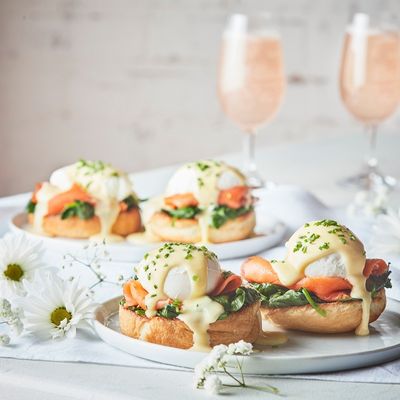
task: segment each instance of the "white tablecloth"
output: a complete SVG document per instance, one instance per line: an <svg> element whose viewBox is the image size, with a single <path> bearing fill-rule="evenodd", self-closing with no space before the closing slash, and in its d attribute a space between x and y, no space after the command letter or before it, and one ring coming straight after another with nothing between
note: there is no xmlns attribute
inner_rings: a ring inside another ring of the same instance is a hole
<svg viewBox="0 0 400 400"><path fill-rule="evenodd" d="M112 398L124 399L163 399L178 398L175 385L179 385L180 398L204 398L204 392L192 390L192 373L159 365L127 355L106 345L94 336L89 334L79 336L75 341L55 343L49 347L23 339L10 348L0 348L0 399L13 400L25 398L45 400L62 399L93 399L100 400ZM356 171L362 157L363 137L327 138L311 143L283 145L262 149L258 152L260 168L268 178L278 182L296 184L311 190L328 205L345 206L355 192L336 186L336 180ZM400 386L383 384L387 382L399 383L399 361L376 367L334 374L298 376L289 380L268 378L269 383L277 385L285 395L292 398L321 399L327 400L340 398L365 399L400 399ZM154 194L173 171L173 167L135 174L136 187L143 197ZM380 150L384 149L383 169L396 176L400 170L400 159L397 154L400 147L400 138L395 136L382 136ZM26 195L0 199L0 234L6 227L4 217L17 210L26 200ZM231 391L230 396L240 398L265 398L265 394L253 391ZM23 360L23 358L46 359L64 359L73 363L67 363ZM135 366L137 368L98 365L99 358L110 363ZM230 261L223 264L228 268L236 269L239 261ZM237 162L239 157L235 155L223 157L229 161ZM390 294L400 299L399 290L395 288ZM382 385L349 383L350 382L377 382ZM320 384L316 379L325 379ZM5 358L16 357L21 359Z"/></svg>

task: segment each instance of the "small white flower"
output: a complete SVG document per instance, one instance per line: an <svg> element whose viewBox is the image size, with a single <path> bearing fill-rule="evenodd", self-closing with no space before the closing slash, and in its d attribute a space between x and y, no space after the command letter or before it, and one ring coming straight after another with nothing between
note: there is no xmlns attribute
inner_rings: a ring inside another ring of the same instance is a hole
<svg viewBox="0 0 400 400"><path fill-rule="evenodd" d="M205 389L207 393L215 395L215 394L219 394L222 388L222 382L218 376L214 374L207 376L207 377L204 383L204 389Z"/></svg>
<svg viewBox="0 0 400 400"><path fill-rule="evenodd" d="M389 256L393 256L400 255L400 208L397 212L392 209L388 210L386 215L381 215L377 217L372 229L372 233L370 243L370 249L373 253Z"/></svg>
<svg viewBox="0 0 400 400"><path fill-rule="evenodd" d="M34 242L28 239L25 234L13 234L9 233L0 240L0 292L3 295L18 296L24 294L24 289L23 282L26 280L32 280L35 272L44 265L42 260L43 250L40 242Z"/></svg>
<svg viewBox="0 0 400 400"><path fill-rule="evenodd" d="M0 335L0 346L7 346L10 342L10 337L8 335L4 334Z"/></svg>
<svg viewBox="0 0 400 400"><path fill-rule="evenodd" d="M359 191L355 196L353 202L349 205L347 210L350 216L354 216L369 217L374 217L381 214L386 212L388 206L389 198L389 193L388 188L384 187L379 187L372 190L367 190Z"/></svg>
<svg viewBox="0 0 400 400"><path fill-rule="evenodd" d="M194 371L194 381L195 387L199 388L203 386L206 377L209 371L208 365L209 364L204 362L204 359L203 361L195 366Z"/></svg>
<svg viewBox="0 0 400 400"><path fill-rule="evenodd" d="M235 354L250 355L253 351L253 347L251 343L248 343L242 340L239 341L239 342L231 344L228 347L227 354L231 355Z"/></svg>
<svg viewBox="0 0 400 400"><path fill-rule="evenodd" d="M22 312L20 308L13 309L10 302L6 299L0 299L0 317L1 321L9 326L13 335L17 336L22 333L24 327L21 321Z"/></svg>
<svg viewBox="0 0 400 400"><path fill-rule="evenodd" d="M23 332L24 326L21 320L19 318L14 320L10 323L9 323L11 330L12 334L16 335L14 336L19 336Z"/></svg>
<svg viewBox="0 0 400 400"><path fill-rule="evenodd" d="M221 344L214 347L213 348L210 353L209 356L211 358L218 361L222 359L226 354L228 347L225 345Z"/></svg>
<svg viewBox="0 0 400 400"><path fill-rule="evenodd" d="M43 338L60 338L64 337L73 338L76 334L76 329L80 327L85 327L89 326L88 322L92 317L95 306L87 288L80 288L77 279L72 281L64 281L57 275L53 272L48 272L37 279L31 284L27 286L27 295L23 300L25 318L24 319L26 331Z"/></svg>
<svg viewBox="0 0 400 400"><path fill-rule="evenodd" d="M0 315L5 315L11 312L11 304L7 299L3 298L1 298L0 301Z"/></svg>

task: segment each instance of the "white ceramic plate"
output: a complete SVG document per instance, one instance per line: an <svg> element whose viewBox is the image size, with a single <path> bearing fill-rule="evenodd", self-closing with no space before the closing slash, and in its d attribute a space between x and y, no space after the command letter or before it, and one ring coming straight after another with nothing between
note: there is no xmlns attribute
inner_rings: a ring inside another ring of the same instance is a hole
<svg viewBox="0 0 400 400"><path fill-rule="evenodd" d="M290 374L330 372L369 366L392 360L400 357L400 302L389 299L387 309L379 319L370 326L370 335L365 337L358 337L353 334L324 335L320 334L310 334L292 331L288 333L289 339L287 343L277 348L266 347L260 352L244 358L244 369L247 374ZM192 368L205 357L205 353L190 351L149 343L122 335L119 330L118 317L118 303L121 298L115 298L100 305L96 311L94 326L97 333L103 341L123 351L142 358L165 364Z"/></svg>
<svg viewBox="0 0 400 400"><path fill-rule="evenodd" d="M219 244L211 244L206 246L218 255L219 259L226 259L249 256L259 253L278 244L283 239L286 229L285 225L271 216L257 215L257 219L256 236L244 240ZM75 251L81 249L89 241L81 239L70 239L42 236L32 233L29 229L26 213L21 213L14 216L10 222L10 230L16 232L24 232L28 235L36 238L40 237L43 241L46 247L64 254L69 251ZM121 243L108 244L107 249L113 261L122 262L129 262L141 260L144 254L150 250L159 246L161 243L143 244L144 245L133 244L126 241Z"/></svg>

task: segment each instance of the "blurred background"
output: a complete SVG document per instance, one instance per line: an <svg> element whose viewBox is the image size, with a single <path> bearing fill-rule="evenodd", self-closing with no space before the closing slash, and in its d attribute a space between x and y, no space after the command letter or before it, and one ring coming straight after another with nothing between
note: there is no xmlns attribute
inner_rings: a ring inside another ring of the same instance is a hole
<svg viewBox="0 0 400 400"><path fill-rule="evenodd" d="M339 141L345 135L362 135L362 128L348 113L340 100L338 81L341 50L345 27L352 13L364 8L368 12L383 10L388 13L399 13L400 1L304 0L120 0L106 1L52 0L0 0L0 196L30 190L35 182L46 179L52 170L81 158L102 159L129 171L136 171L240 150L242 136L239 129L223 113L216 94L217 69L221 36L227 16L233 12L256 13L267 9L277 15L284 48L285 68L288 84L283 104L278 116L260 132L258 143L262 145L312 140L317 137L336 137ZM400 116L398 112L379 129L386 135L399 134Z"/></svg>

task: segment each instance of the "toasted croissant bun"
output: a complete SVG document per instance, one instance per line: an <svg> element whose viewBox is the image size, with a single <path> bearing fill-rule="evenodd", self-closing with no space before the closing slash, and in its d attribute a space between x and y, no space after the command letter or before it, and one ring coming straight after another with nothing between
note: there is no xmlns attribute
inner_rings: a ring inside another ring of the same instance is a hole
<svg viewBox="0 0 400 400"><path fill-rule="evenodd" d="M362 312L362 304L361 300L354 300L350 301L341 301L319 304L320 308L326 311L326 317L322 316L315 311L310 305L275 308L261 307L261 313L263 318L282 328L319 333L340 333L353 331L358 327L361 322ZM372 300L370 311L370 323L376 321L385 308L386 302L385 289L381 289Z"/></svg>
<svg viewBox="0 0 400 400"><path fill-rule="evenodd" d="M193 333L185 323L178 319L169 319L156 316L151 318L141 316L130 310L120 306L119 311L119 315L120 329L123 334L131 337L149 342L177 348L188 349L193 346ZM261 331L261 317L259 311L260 306L259 302L255 302L239 311L232 313L224 320L218 320L210 325L208 330L211 347L220 344L227 344L234 343L242 339L247 342L253 343L258 337Z"/></svg>
<svg viewBox="0 0 400 400"><path fill-rule="evenodd" d="M100 232L101 225L100 220L97 216L84 220L77 217L73 217L62 220L60 215L55 215L51 216L45 216L43 220L43 229L48 235L71 238L87 238ZM141 229L141 220L139 208L133 208L128 211L121 211L114 224L112 229L112 233L123 236L125 236L138 231ZM33 224L34 215L29 213L28 217L29 223Z"/></svg>
<svg viewBox="0 0 400 400"><path fill-rule="evenodd" d="M169 241L187 243L196 243L201 241L201 233L199 223L197 219L175 219L163 212L156 212L151 218L147 227L151 232L165 241ZM251 235L256 224L255 214L253 210L245 214L227 222L219 228L215 228L209 227L209 241L213 243L220 243L245 239Z"/></svg>

